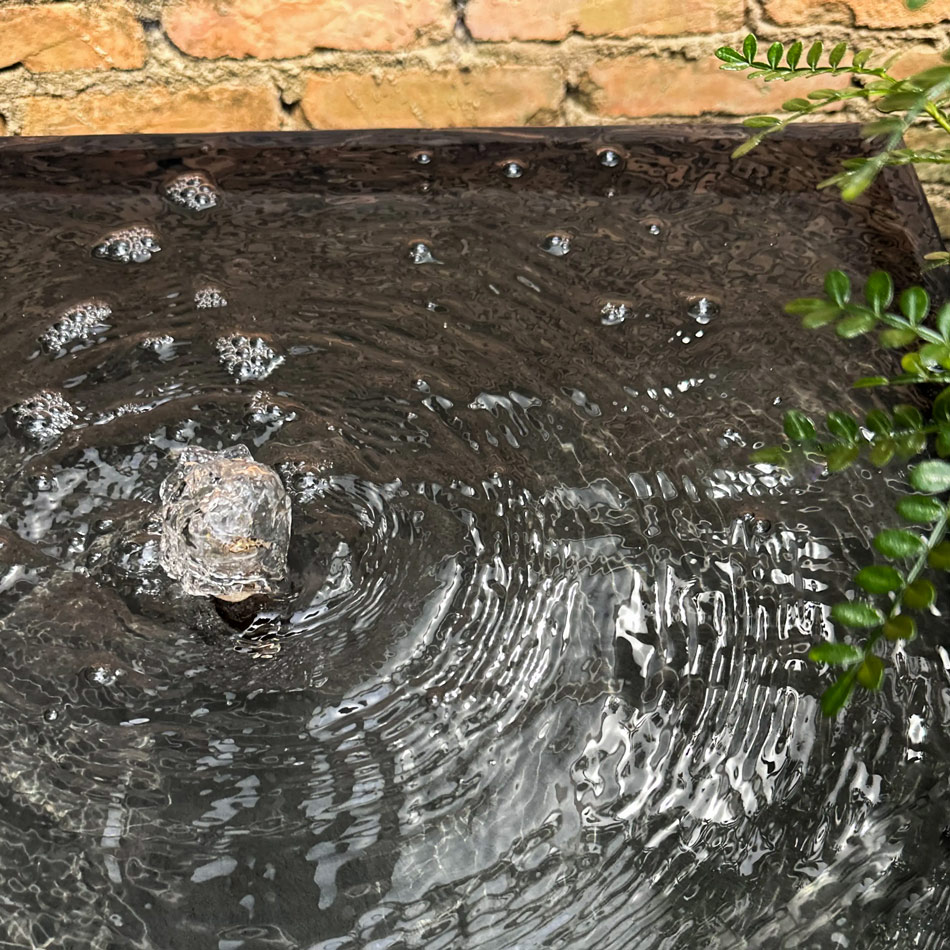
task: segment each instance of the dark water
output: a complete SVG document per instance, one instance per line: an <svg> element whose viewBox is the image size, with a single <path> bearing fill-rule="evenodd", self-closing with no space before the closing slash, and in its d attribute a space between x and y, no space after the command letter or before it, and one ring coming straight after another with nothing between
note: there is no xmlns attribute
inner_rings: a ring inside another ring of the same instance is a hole
<svg viewBox="0 0 950 950"><path fill-rule="evenodd" d="M858 275L883 265L909 281L920 255L939 246L915 180L896 172L856 207L812 189L855 144L852 130L809 132L732 163L727 154L741 133L675 129L598 133L240 137L4 143L0 151L0 271L3 293L0 468L0 945L8 947L260 950L831 948L950 947L950 646L940 614L889 674L881 696L860 698L841 722L821 722L814 699L821 678L803 659L893 497L868 471L792 478L746 463L752 446L775 437L783 408L871 407L874 395L843 392L843 381L881 365L871 346L806 333L780 311L783 301L814 290L832 265ZM186 444L218 449L239 444L280 473L294 503L289 579L274 597L230 626L209 601L184 595L157 567L158 488Z"/></svg>

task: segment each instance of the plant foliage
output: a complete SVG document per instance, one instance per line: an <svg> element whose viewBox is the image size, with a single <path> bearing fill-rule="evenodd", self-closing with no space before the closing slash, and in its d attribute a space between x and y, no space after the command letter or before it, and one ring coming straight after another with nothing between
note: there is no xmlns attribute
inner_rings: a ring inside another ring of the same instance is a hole
<svg viewBox="0 0 950 950"><path fill-rule="evenodd" d="M854 574L855 591L830 609L840 638L815 644L807 656L835 674L820 700L824 715L836 715L857 689L880 690L886 676L886 660L880 651L889 643L905 644L917 637L917 614L930 610L937 593L929 574L950 571L950 540L946 540L950 510L950 301L933 301L925 287L914 285L897 292L891 274L874 270L858 288L842 270L831 270L818 293L790 301L784 309L810 330L833 333L846 340L873 333L882 348L901 351L899 374L864 377L853 382L854 387L910 387L911 396L887 409L872 409L861 420L844 411L829 411L820 424L798 409L786 412L783 422L785 442L755 451L753 461L792 469L804 459L819 459L831 473L845 470L862 458L879 468L925 456L910 469L909 482L913 490L895 503L902 526L882 528L872 540L877 559ZM880 117L863 128L866 137L881 144L872 156L846 160L842 171L818 186L837 186L845 200L857 199L885 167L912 163L950 164L950 148L915 150L903 147L903 135L913 124L926 123L950 134L950 65L938 66L902 80L892 76L885 65L871 65L871 50L849 51L846 44L773 43L763 53L751 33L739 48L723 47L716 52L725 69L739 71L766 82L850 74L856 83L839 89L821 88L783 103L783 116L752 116L744 123L753 133L732 155L740 157L792 123L846 99L863 99L875 107ZM942 251L927 256L931 267L950 263L950 254Z"/></svg>

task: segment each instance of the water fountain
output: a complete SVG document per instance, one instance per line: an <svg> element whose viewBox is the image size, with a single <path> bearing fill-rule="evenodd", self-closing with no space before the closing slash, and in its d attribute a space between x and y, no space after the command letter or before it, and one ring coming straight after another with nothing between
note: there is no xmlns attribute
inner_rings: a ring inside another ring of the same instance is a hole
<svg viewBox="0 0 950 950"><path fill-rule="evenodd" d="M0 943L11 947L445 950L677 950L688 947L943 947L950 913L950 848L944 799L950 767L948 648L935 637L907 652L882 696L860 698L840 723L820 719L818 672L802 659L868 544L885 489L859 466L839 476L794 476L748 460L753 447L772 438L784 407L869 406L868 391L842 395L817 367L830 355L860 376L873 344L804 335L780 307L830 268L904 271L939 241L913 172L891 169L866 200L849 206L812 185L861 147L852 127L808 128L730 162L740 129L653 129L140 137L0 142L4 302L0 323L6 369L0 387Z"/></svg>

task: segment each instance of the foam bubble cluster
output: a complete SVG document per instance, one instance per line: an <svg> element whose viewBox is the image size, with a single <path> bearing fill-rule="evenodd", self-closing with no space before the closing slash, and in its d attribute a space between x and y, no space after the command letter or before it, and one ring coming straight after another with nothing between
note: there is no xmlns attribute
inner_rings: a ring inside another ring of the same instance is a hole
<svg viewBox="0 0 950 950"><path fill-rule="evenodd" d="M146 226L134 226L111 232L94 247L93 252L96 257L126 263L144 263L161 250L156 232Z"/></svg>
<svg viewBox="0 0 950 950"><path fill-rule="evenodd" d="M236 335L218 339L215 344L220 362L227 372L240 381L264 379L283 363L283 357L276 354L274 350L259 337L252 340L242 335Z"/></svg>
<svg viewBox="0 0 950 950"><path fill-rule="evenodd" d="M13 429L26 439L42 444L51 442L60 436L77 421L78 415L73 406L59 392L44 390L9 408L9 414Z"/></svg>
<svg viewBox="0 0 950 950"><path fill-rule="evenodd" d="M63 312L59 321L49 328L40 338L43 345L49 350L61 350L74 341L86 340L90 337L109 328L108 321L112 313L111 308L100 300L89 300L71 307Z"/></svg>
<svg viewBox="0 0 950 950"><path fill-rule="evenodd" d="M166 185L165 190L166 195L175 203L192 211L199 212L211 209L218 203L218 196L213 183L207 176L200 172L189 172L178 176Z"/></svg>
<svg viewBox="0 0 950 950"><path fill-rule="evenodd" d="M218 288L213 286L207 286L195 290L194 301L197 309L219 308L227 306L228 302L222 291Z"/></svg>

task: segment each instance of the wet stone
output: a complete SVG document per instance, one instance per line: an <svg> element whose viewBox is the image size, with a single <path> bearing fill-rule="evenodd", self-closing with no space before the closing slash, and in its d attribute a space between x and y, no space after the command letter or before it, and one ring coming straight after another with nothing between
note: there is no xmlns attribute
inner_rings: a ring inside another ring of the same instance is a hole
<svg viewBox="0 0 950 950"><path fill-rule="evenodd" d="M151 229L142 225L113 231L102 239L93 249L94 255L99 258L125 263L144 263L161 250L157 234Z"/></svg>
<svg viewBox="0 0 950 950"><path fill-rule="evenodd" d="M284 358L276 354L274 350L259 337L252 340L242 334L220 339L215 344L221 364L227 372L239 381L256 380L264 379L284 362Z"/></svg>
<svg viewBox="0 0 950 950"><path fill-rule="evenodd" d="M78 416L75 410L59 392L44 390L25 400L12 406L9 411L12 428L25 438L31 441L43 444L55 440L77 422Z"/></svg>
<svg viewBox="0 0 950 950"><path fill-rule="evenodd" d="M273 590L273 585L285 577L291 526L291 502L276 472L254 460L246 446L240 445L218 452L196 447L183 449L176 467L161 485L162 521L159 550L160 566L191 595L238 601Z"/></svg>
<svg viewBox="0 0 950 950"><path fill-rule="evenodd" d="M188 172L177 177L166 185L165 193L174 203L191 211L200 212L208 210L216 206L218 202L218 196L214 186L210 179L201 172Z"/></svg>
<svg viewBox="0 0 950 950"><path fill-rule="evenodd" d="M62 349L72 342L88 340L92 336L109 328L108 321L112 313L111 308L102 301L90 300L69 308L62 313L61 318L42 335L41 342L47 350L54 351Z"/></svg>
<svg viewBox="0 0 950 950"><path fill-rule="evenodd" d="M195 292L194 299L196 308L200 309L215 308L219 308L227 306L228 302L222 291L218 288L213 286L199 288Z"/></svg>

